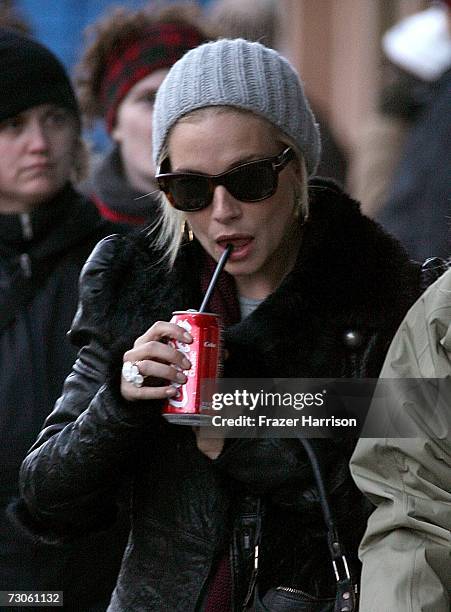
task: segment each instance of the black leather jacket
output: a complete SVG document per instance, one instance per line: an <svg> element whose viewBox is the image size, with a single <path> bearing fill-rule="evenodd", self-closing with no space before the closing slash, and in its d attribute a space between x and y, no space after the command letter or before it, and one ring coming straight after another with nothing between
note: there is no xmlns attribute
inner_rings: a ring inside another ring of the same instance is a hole
<svg viewBox="0 0 451 612"><path fill-rule="evenodd" d="M196 243L186 244L171 273L159 266L144 234L132 237L112 237L100 242L86 265L81 280L81 301L72 329L72 339L83 348L40 437L21 468L22 503L17 510L19 519L45 539L68 539L105 527L115 519L117 490L123 481L132 480L131 535L109 611L201 611L214 565L230 545L234 579L234 607L238 610L246 592L252 558L252 516L257 498L264 501L259 581L263 589L281 584L323 595L334 592L334 580L324 536L325 532L310 464L298 440L230 440L217 460L211 461L198 450L192 429L168 424L160 417L160 402L127 403L119 394L119 376L123 353L155 320L169 320L172 310L199 306L200 300ZM410 262L402 249L374 223L361 215L356 204L335 187L319 179L311 185L311 218L306 226L298 262L281 286L248 317L225 331L225 342L230 354L224 373L230 377L377 377L390 340L407 308L420 293L420 268ZM358 571L357 547L366 524L367 508L350 477L347 463L354 444L339 440L315 440L315 446L354 573ZM354 331L354 342L349 343L349 330Z"/></svg>

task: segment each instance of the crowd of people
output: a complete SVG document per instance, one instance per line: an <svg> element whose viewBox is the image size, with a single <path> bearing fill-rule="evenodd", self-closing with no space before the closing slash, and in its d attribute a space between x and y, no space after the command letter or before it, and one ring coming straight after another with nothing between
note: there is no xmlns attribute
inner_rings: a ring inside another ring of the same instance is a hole
<svg viewBox="0 0 451 612"><path fill-rule="evenodd" d="M161 415L162 405L188 380L193 364L168 339L190 346L194 337L170 321L173 311L199 308L216 265L229 245L233 248L208 304L223 326L225 379L344 379L356 383L371 379L417 379L428 385L451 380L451 297L446 188L433 190L441 243L425 238L428 247L415 253L364 212L345 191L347 159L316 112L294 67L275 48L276 3L267 0L261 23L248 18L227 21L221 1L206 21L185 4L157 11L114 9L92 25L77 71L76 89L57 57L14 22L0 28L0 591L63 592L64 610L90 612L297 612L447 612L451 603L451 463L449 402L433 393L437 406L423 405L428 395L400 385L395 407L417 428L415 437L387 432L387 438L323 437L228 438L207 436L204 428L169 424ZM82 138L84 121L102 120L112 141L108 153L92 158ZM423 141L421 124L407 139L398 176ZM444 124L450 82L440 74L434 93ZM447 177L449 166L437 164ZM432 422L423 415L433 409Z"/></svg>

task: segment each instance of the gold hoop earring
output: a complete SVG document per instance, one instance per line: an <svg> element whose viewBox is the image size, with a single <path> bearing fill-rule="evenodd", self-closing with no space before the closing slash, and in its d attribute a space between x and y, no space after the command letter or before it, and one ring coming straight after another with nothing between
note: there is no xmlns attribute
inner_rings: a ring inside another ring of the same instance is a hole
<svg viewBox="0 0 451 612"><path fill-rule="evenodd" d="M194 235L192 230L187 220L185 220L184 223L183 230L183 234L187 237L189 242L192 242L194 238Z"/></svg>
<svg viewBox="0 0 451 612"><path fill-rule="evenodd" d="M293 213L294 218L297 219L301 216L302 208L302 201L301 197L298 192L297 194L296 191L294 195L295 199Z"/></svg>

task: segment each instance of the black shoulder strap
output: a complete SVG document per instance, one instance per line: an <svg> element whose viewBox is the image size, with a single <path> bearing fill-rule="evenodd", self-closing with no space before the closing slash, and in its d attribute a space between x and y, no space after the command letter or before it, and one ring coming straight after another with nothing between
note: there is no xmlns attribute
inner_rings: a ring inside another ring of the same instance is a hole
<svg viewBox="0 0 451 612"><path fill-rule="evenodd" d="M310 461L320 497L320 501L324 520L328 531L328 542L330 554L337 585L336 601L334 610L339 610L351 612L356 612L358 609L358 595L357 584L353 584L352 578L350 574L343 546L340 540L331 507L329 501L319 462L315 451L309 439L298 436Z"/></svg>

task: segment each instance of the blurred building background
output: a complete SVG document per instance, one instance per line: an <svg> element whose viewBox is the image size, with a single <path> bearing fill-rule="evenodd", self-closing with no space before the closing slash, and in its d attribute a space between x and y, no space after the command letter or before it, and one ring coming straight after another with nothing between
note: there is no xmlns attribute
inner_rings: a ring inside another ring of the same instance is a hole
<svg viewBox="0 0 451 612"><path fill-rule="evenodd" d="M383 33L402 18L430 6L429 0L279 0L284 6L280 48L298 69L306 84L309 95L324 113L339 142L347 151L351 161L351 175L349 179L352 184L352 161L354 144L361 134L361 130L370 113L374 110L382 83L382 73L383 57L380 43Z"/></svg>
<svg viewBox="0 0 451 612"><path fill-rule="evenodd" d="M26 19L36 37L47 45L58 55L65 65L69 68L77 62L79 50L82 43L82 33L85 27L112 6L126 6L132 9L155 4L161 5L169 4L172 0L122 0L0 0L0 4L15 7L20 14ZM209 0L200 0L192 3L202 5Z"/></svg>
<svg viewBox="0 0 451 612"><path fill-rule="evenodd" d="M352 161L353 145L360 132L361 126L374 106L382 79L382 55L380 44L382 34L392 25L403 17L425 8L431 4L429 0L279 0L282 17L277 46L294 64L304 79L309 95L328 121L338 141L342 145ZM119 3L107 0L0 0L0 6L13 6L29 25L35 36L50 47L62 60L70 70L76 64L83 41L82 32L87 25L110 6L119 4L133 8L156 4L165 4L160 0L125 0ZM202 9L207 8L211 0L192 1Z"/></svg>

